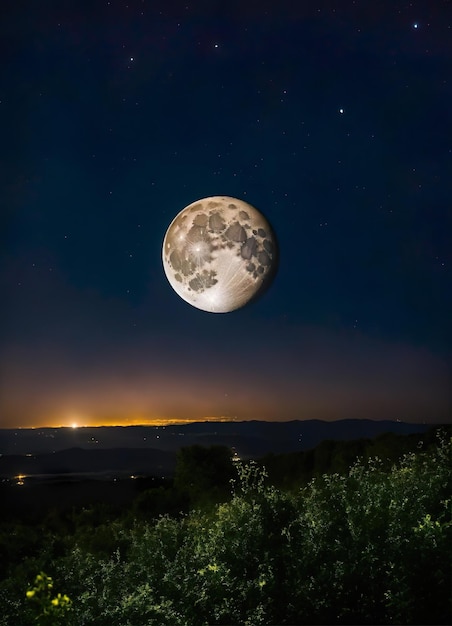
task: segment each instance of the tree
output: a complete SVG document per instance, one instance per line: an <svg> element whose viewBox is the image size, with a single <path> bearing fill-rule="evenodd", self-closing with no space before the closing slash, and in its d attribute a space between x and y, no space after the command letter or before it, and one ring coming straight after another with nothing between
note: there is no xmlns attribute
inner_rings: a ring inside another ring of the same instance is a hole
<svg viewBox="0 0 452 626"><path fill-rule="evenodd" d="M198 506L227 499L230 494L230 482L235 476L231 450L224 446L217 446L205 447L198 445L182 448L178 451L174 480L176 489L188 495L191 504Z"/></svg>

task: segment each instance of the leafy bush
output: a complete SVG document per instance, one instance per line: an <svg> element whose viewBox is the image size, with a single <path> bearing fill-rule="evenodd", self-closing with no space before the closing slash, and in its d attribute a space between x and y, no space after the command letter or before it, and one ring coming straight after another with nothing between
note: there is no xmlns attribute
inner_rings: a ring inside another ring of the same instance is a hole
<svg viewBox="0 0 452 626"><path fill-rule="evenodd" d="M215 509L194 511L177 519L166 516L128 528L118 525L111 527L116 549L108 554L90 551L88 541L68 549L64 555L47 556L45 567L74 602L66 622L68 626L170 626L204 626L208 624L351 624L355 623L382 624L450 623L450 602L452 527L450 514L451 494L451 441L442 440L435 449L408 455L390 469L378 459L356 462L347 475L327 474L315 479L296 493L283 492L268 484L266 474L256 463L240 463L231 500L218 505ZM31 624L27 608L17 601L14 589L24 593L23 569L19 569L0 584L0 603L8 596L2 625Z"/></svg>
<svg viewBox="0 0 452 626"><path fill-rule="evenodd" d="M65 618L71 607L71 600L66 594L58 593L56 596L53 587L53 579L42 572L36 576L33 588L27 589L26 598L36 606L36 615L35 619L38 626L55 626L65 623Z"/></svg>

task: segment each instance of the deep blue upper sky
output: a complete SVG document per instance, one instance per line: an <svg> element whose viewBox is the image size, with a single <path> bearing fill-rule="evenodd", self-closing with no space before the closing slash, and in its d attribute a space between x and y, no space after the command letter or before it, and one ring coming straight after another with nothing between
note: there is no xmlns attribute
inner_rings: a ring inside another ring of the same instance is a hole
<svg viewBox="0 0 452 626"><path fill-rule="evenodd" d="M82 423L138 422L161 418L231 417L272 419L365 417L444 422L451 418L450 373L452 337L452 115L452 9L449 2L289 1L273 2L42 0L38 3L8 0L2 3L0 26L2 61L0 86L2 245L0 282L3 308L0 398L0 426ZM176 214L192 201L211 195L231 195L252 203L268 217L280 243L280 267L274 283L261 299L231 314L208 314L189 306L173 292L162 270L161 247L165 231Z"/></svg>

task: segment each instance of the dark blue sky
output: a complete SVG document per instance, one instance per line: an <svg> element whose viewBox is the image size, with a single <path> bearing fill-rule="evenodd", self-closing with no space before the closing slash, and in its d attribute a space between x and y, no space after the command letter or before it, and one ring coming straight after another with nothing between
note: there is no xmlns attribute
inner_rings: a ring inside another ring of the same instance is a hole
<svg viewBox="0 0 452 626"><path fill-rule="evenodd" d="M381 418L444 422L451 418L450 375L452 336L451 230L452 226L452 8L449 2L323 2L198 2L118 0L16 2L2 2L0 29L2 60L0 85L2 244L0 285L3 305L0 399L0 426L130 423L172 418L304 419ZM280 246L280 269L271 287L258 301L230 314L208 314L189 306L173 292L162 270L161 249L165 231L176 214L191 202L213 194L239 197L260 209L273 226Z"/></svg>

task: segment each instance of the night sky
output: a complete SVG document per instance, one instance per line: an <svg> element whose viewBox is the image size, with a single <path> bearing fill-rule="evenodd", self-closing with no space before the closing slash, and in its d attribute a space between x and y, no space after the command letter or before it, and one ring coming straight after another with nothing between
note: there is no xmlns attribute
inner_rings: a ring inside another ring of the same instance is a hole
<svg viewBox="0 0 452 626"><path fill-rule="evenodd" d="M451 419L450 371L452 347L452 4L445 1L357 1L151 0L2 0L0 15L1 77L0 83L1 327L0 427L157 423L165 420L246 419L282 420L359 418L443 422ZM223 314L206 313L187 304L173 291L164 274L161 257L163 237L175 215L194 200L213 195L233 196L256 206L272 224L279 243L279 271L264 296L240 310Z"/></svg>

